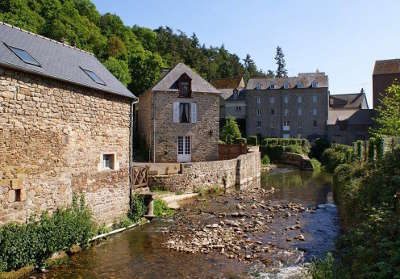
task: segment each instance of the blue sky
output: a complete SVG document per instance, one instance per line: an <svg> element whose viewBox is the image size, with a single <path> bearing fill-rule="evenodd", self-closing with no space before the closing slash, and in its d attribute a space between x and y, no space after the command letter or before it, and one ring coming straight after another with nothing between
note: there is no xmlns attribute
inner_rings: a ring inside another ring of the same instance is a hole
<svg viewBox="0 0 400 279"><path fill-rule="evenodd" d="M243 58L248 52L264 71L276 68L274 57L276 45L280 45L285 53L289 75L295 75L300 72L308 72L318 70L328 73L331 94L359 92L361 86L365 89L371 107L372 83L372 72L375 60L396 58L400 58L400 23L399 18L400 0L333 0L329 1L321 0L201 0L196 1L186 0L112 0L93 0L100 13L110 12L119 15L126 25L137 25L153 28L160 26L169 26L175 30L179 29L189 35L195 32L203 44L217 46L224 44L227 49Z"/></svg>

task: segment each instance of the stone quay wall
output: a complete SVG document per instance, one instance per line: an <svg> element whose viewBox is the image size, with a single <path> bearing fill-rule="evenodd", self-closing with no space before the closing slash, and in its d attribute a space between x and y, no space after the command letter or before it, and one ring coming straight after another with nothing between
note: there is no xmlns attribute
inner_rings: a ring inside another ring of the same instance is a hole
<svg viewBox="0 0 400 279"><path fill-rule="evenodd" d="M261 166L260 153L258 148L252 148L249 153L238 156L236 159L216 161L201 162L187 163L183 163L181 168L182 172L178 174L162 175L154 175L149 177L149 184L150 188L156 188L176 192L189 193L217 186L229 188L245 188L260 180L261 172Z"/></svg>
<svg viewBox="0 0 400 279"><path fill-rule="evenodd" d="M84 193L87 205L91 208L96 222L109 224L126 213L129 207L129 170L130 98L115 95L29 74L6 69L0 67L0 224L14 221L19 222L25 221L31 216L46 210L51 212L60 207L66 206L71 203L73 193ZM103 169L103 154L112 154L114 161L114 170Z"/></svg>

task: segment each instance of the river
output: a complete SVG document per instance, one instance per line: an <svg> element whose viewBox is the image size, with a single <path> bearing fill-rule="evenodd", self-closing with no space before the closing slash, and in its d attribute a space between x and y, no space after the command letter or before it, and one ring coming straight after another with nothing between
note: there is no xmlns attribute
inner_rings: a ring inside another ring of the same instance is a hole
<svg viewBox="0 0 400 279"><path fill-rule="evenodd" d="M334 241L339 233L339 224L337 212L331 197L331 177L324 173L301 172L295 169L284 167L279 167L271 172L262 174L261 185L265 190L275 189L269 200L270 205L290 203L301 203L307 210L297 215L294 219L277 217L268 225L268 229L261 235L261 241L273 246L272 252L280 255L270 255L272 265L267 269L257 261L248 261L240 259L231 259L220 253L186 253L168 249L163 244L168 240L169 232L180 219L180 225L185 224L185 218L190 218L190 212L201 212L196 214L204 219L216 219L216 216L207 217L204 211L192 211L205 204L211 205L219 203L225 207L229 207L229 201L222 202L216 198L207 198L188 206L188 212L180 210L175 218L154 220L150 223L114 236L69 258L67 262L51 269L48 273L32 275L37 278L247 278L251 277L266 278L278 278L280 273L290 272L292 268L300 266L314 257L321 257L328 251L333 249ZM292 238L300 232L287 228L296 224L301 224L301 232L305 239L301 241L296 241Z"/></svg>

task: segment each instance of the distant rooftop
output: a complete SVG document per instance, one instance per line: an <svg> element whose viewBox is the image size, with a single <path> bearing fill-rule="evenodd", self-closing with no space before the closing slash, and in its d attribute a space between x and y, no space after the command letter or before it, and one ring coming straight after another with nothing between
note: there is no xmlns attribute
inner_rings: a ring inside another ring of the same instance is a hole
<svg viewBox="0 0 400 279"><path fill-rule="evenodd" d="M359 92L361 93L340 94L336 95L330 95L329 100L329 105L331 108L352 109L365 109L369 108L368 105L366 96L364 92Z"/></svg>
<svg viewBox="0 0 400 279"><path fill-rule="evenodd" d="M298 76L293 77L281 78L275 78L257 77L249 79L246 89L251 90L258 89L262 90L269 89L282 89L305 88L315 87L318 88L328 88L328 76L323 72L316 72L314 73L299 73Z"/></svg>
<svg viewBox="0 0 400 279"><path fill-rule="evenodd" d="M400 59L392 59L390 60L377 60L375 63L373 74L373 75L388 74L395 74L400 73Z"/></svg>
<svg viewBox="0 0 400 279"><path fill-rule="evenodd" d="M242 77L233 77L231 78L223 78L211 80L211 82L210 82L215 88L220 89L228 89L243 88L246 86Z"/></svg>
<svg viewBox="0 0 400 279"><path fill-rule="evenodd" d="M57 41L32 33L2 22L0 22L0 66L30 73L86 87L126 97L135 98L133 94L116 78L99 62L93 54Z"/></svg>

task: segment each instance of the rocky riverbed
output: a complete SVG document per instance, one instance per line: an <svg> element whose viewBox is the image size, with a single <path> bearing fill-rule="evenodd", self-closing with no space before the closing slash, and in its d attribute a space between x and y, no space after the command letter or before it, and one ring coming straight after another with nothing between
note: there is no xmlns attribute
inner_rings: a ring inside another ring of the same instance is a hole
<svg viewBox="0 0 400 279"><path fill-rule="evenodd" d="M270 196L276 191L274 188L268 190L258 187L243 191L210 196L206 199L198 199L193 205L179 210L175 216L173 224L166 233L169 235L168 240L162 244L167 248L186 253L200 253L204 254L217 253L231 259L236 259L240 261L255 263L261 263L267 268L274 268L289 265L299 264L304 260L303 251L291 248L286 243L306 241L305 233L302 228L302 214L315 212L315 208L306 208L302 204L293 202L282 202L271 200Z"/></svg>

